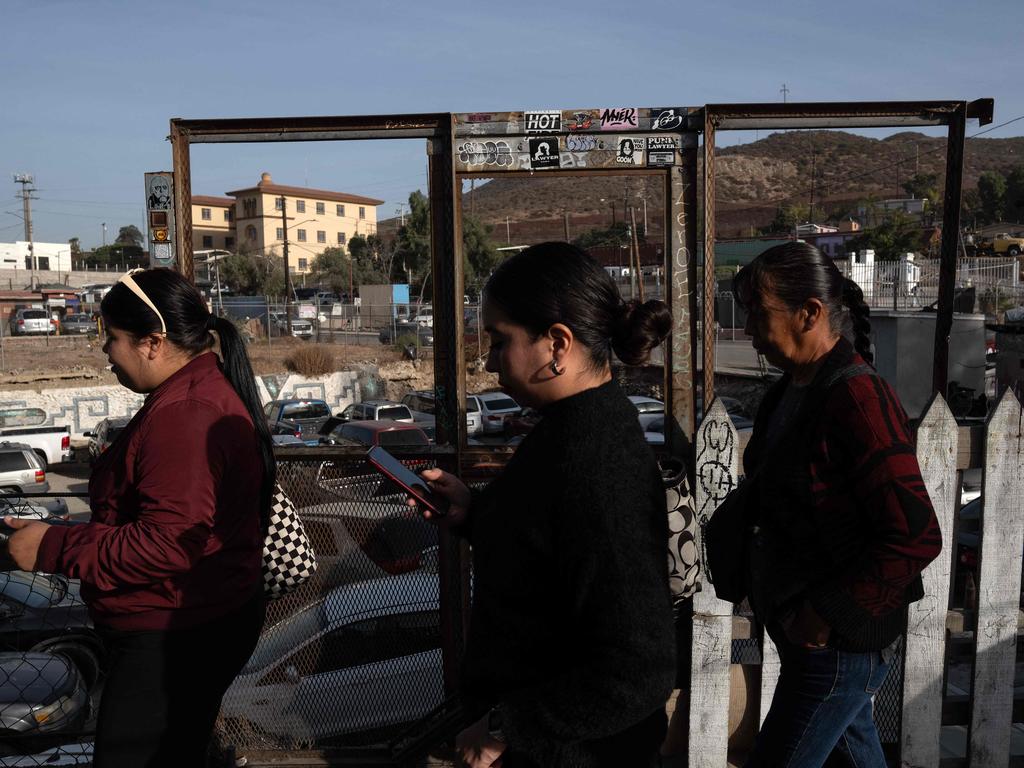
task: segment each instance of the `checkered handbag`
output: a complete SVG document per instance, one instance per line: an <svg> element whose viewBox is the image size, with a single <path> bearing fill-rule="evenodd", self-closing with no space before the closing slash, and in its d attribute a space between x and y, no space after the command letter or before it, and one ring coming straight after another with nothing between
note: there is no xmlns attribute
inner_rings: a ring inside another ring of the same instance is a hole
<svg viewBox="0 0 1024 768"><path fill-rule="evenodd" d="M269 526L264 545L263 566L264 594L269 599L277 599L294 590L310 578L316 569L317 565L315 554L294 506L279 484L275 486L271 501Z"/></svg>

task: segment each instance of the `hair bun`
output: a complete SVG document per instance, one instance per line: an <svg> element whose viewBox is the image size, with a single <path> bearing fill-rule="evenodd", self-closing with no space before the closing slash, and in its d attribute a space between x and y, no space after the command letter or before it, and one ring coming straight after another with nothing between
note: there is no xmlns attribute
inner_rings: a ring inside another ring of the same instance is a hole
<svg viewBox="0 0 1024 768"><path fill-rule="evenodd" d="M672 317L667 305L659 300L651 300L641 304L637 299L621 302L615 316L611 335L612 347L618 358L627 365L640 365L648 360L652 349L659 345L670 332L672 325Z"/></svg>

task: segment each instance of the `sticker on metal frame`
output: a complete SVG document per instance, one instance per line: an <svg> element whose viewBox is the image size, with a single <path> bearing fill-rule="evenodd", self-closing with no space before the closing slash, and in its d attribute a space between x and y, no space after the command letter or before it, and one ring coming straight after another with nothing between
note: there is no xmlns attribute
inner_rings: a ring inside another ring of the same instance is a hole
<svg viewBox="0 0 1024 768"><path fill-rule="evenodd" d="M530 168L534 170L549 168L560 168L560 158L558 136L530 138L528 142Z"/></svg>
<svg viewBox="0 0 1024 768"><path fill-rule="evenodd" d="M600 118L597 110L576 110L563 113L563 124L569 132L578 132L583 131L596 130L596 124L599 123Z"/></svg>
<svg viewBox="0 0 1024 768"><path fill-rule="evenodd" d="M524 111L524 129L525 133L540 133L544 134L557 133L561 131L562 113L557 110L547 110L543 111Z"/></svg>
<svg viewBox="0 0 1024 768"><path fill-rule="evenodd" d="M622 136L618 138L615 160L616 165L642 165L645 145L645 139L641 137Z"/></svg>
<svg viewBox="0 0 1024 768"><path fill-rule="evenodd" d="M675 164L675 151L679 143L675 136L652 136L646 138L646 163L648 167L669 167Z"/></svg>
<svg viewBox="0 0 1024 768"><path fill-rule="evenodd" d="M622 131L635 130L639 128L638 120L639 120L637 108L633 107L626 108L622 107L618 108L607 108L600 110L600 124L599 129L603 131Z"/></svg>
<svg viewBox="0 0 1024 768"><path fill-rule="evenodd" d="M681 108L673 108L660 107L649 109L650 121L650 129L654 131L667 131L682 130L685 124L686 112Z"/></svg>

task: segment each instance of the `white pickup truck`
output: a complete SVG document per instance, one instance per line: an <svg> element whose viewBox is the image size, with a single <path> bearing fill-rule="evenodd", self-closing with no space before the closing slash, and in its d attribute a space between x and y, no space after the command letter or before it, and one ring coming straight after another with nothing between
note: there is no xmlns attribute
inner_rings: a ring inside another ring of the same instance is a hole
<svg viewBox="0 0 1024 768"><path fill-rule="evenodd" d="M71 460L70 431L68 426L48 426L43 424L47 418L46 412L37 408L0 408L0 441L23 443L29 445L37 456L42 460L44 469L50 464Z"/></svg>

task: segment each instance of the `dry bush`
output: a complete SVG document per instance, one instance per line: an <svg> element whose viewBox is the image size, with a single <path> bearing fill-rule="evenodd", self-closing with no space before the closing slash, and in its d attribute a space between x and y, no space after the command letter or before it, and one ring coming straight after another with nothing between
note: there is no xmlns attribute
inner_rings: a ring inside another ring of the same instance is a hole
<svg viewBox="0 0 1024 768"><path fill-rule="evenodd" d="M326 345L314 344L305 344L292 352L284 361L287 370L306 376L315 376L324 375L335 371L335 366L333 350Z"/></svg>

